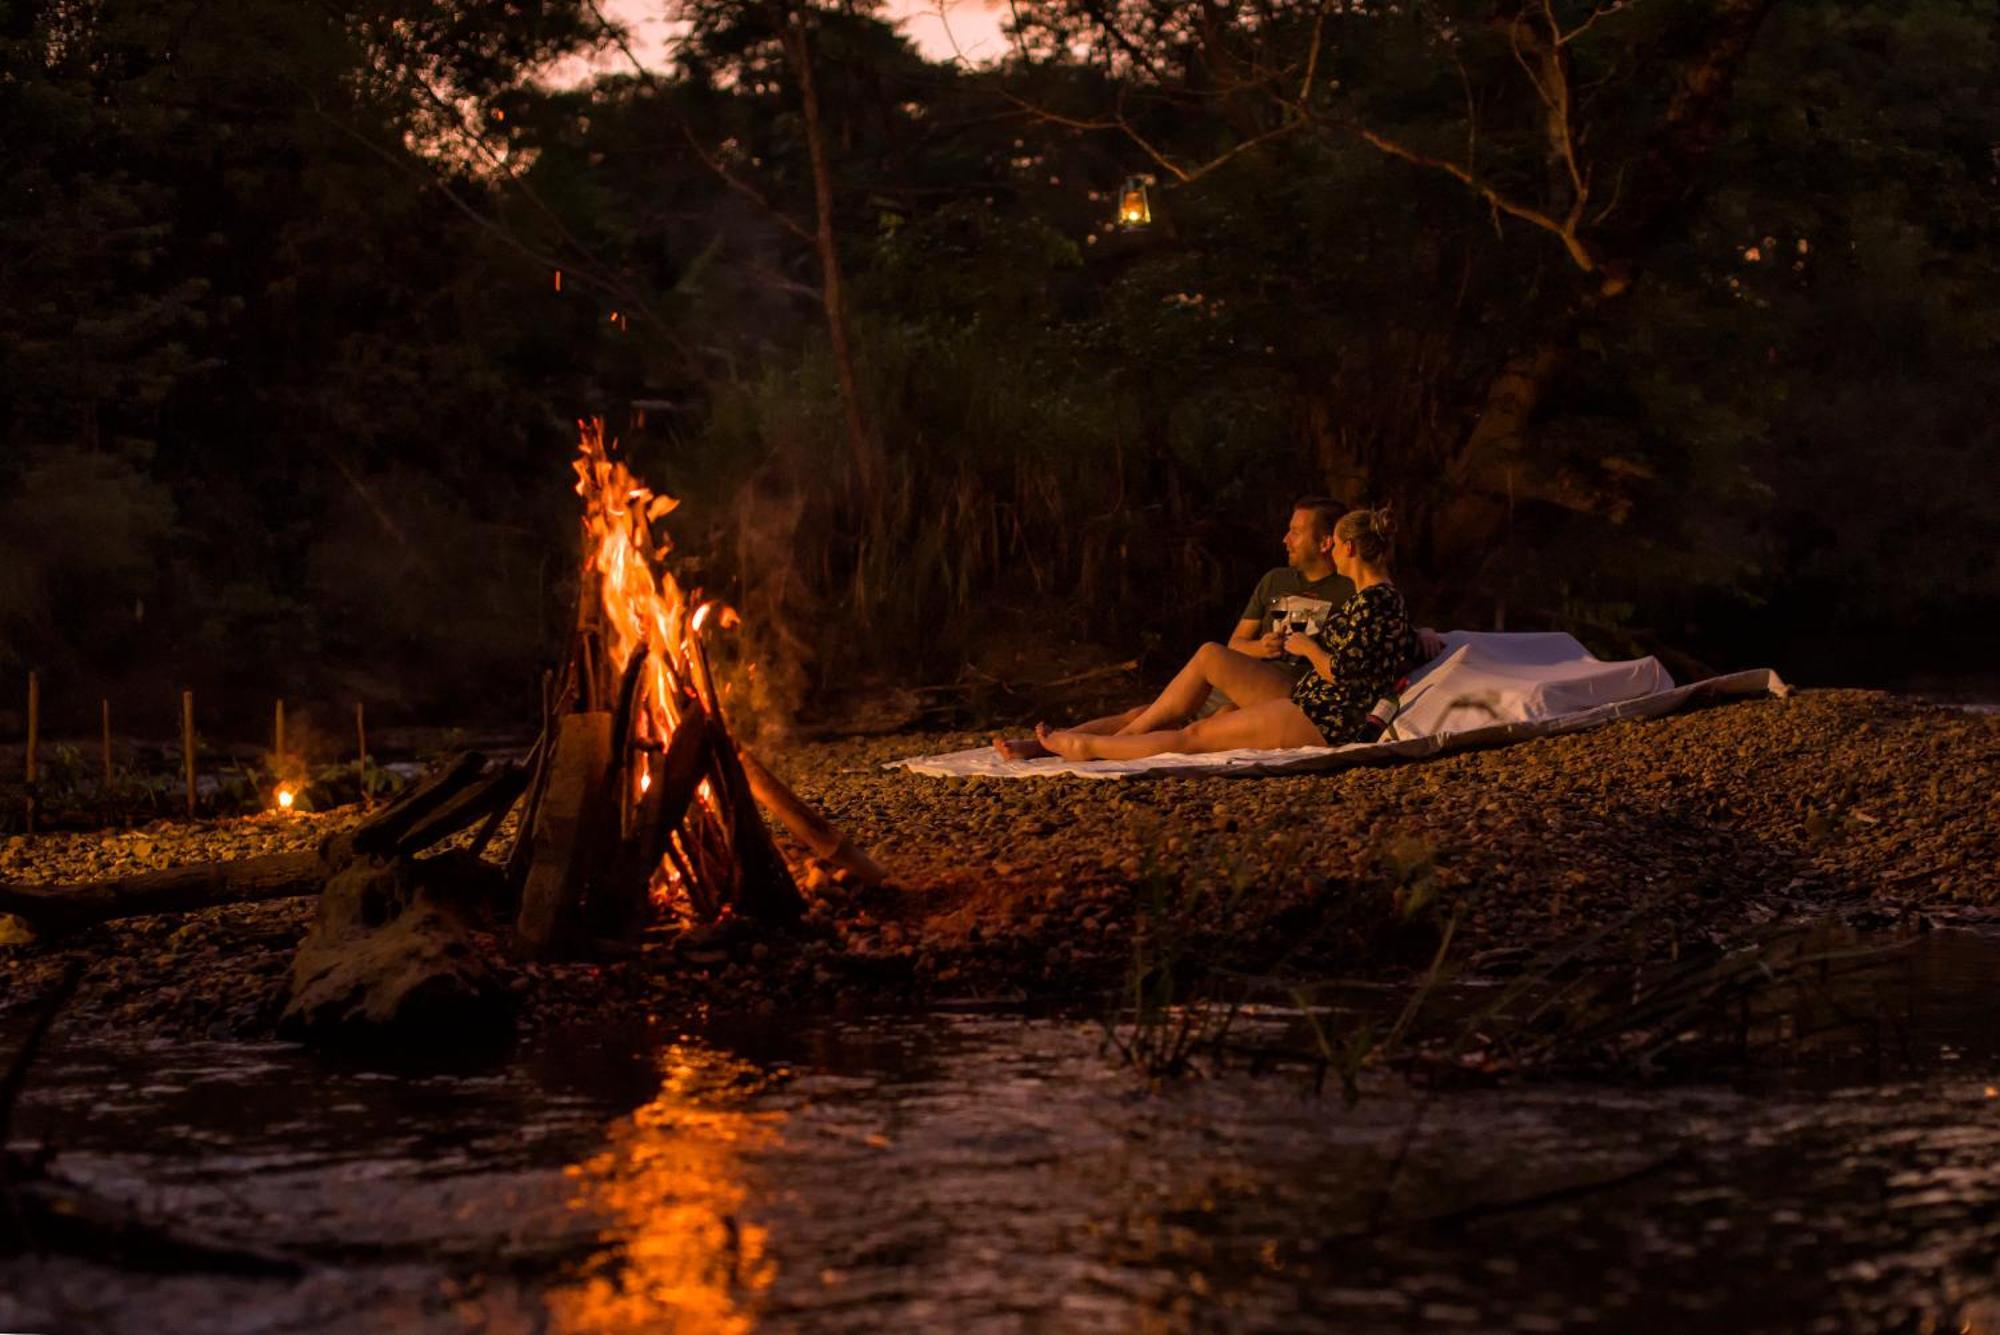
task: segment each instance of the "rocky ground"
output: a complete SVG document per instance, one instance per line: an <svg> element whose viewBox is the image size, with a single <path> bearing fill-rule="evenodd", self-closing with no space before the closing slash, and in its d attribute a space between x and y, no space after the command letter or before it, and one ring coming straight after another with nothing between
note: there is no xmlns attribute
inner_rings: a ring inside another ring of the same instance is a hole
<svg viewBox="0 0 2000 1335"><path fill-rule="evenodd" d="M502 963L529 1026L606 1007L670 1016L698 1007L762 1010L979 999L1091 1000L1126 976L1135 958L1306 978L1406 975L1432 957L1445 922L1455 920L1451 958L1490 975L1532 966L1571 945L1593 959L1663 959L1722 942L1765 923L1839 916L1871 922L1909 914L2000 926L2000 720L1872 692L1812 691L1426 762L1326 775L1247 779L945 781L882 770L882 761L983 741L973 734L889 736L802 745L772 757L774 767L891 870L891 884L868 891L842 884L799 854L813 912L799 931L771 936L741 924L659 928L632 957L591 963ZM64 1023L134 1033L267 1036L282 1003L291 955L314 906L302 899L109 924L63 941L37 944L0 919L0 1009L26 1004L75 956L87 969ZM0 851L0 879L50 883L302 847L359 818L344 811L12 839Z"/></svg>

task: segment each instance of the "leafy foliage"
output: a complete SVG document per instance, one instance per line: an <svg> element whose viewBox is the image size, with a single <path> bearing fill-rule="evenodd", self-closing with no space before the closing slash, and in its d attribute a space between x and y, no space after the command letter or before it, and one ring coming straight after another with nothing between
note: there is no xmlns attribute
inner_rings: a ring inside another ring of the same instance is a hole
<svg viewBox="0 0 2000 1335"><path fill-rule="evenodd" d="M553 59L606 41L591 5L188 1L128 9L41 1L0 16L0 294L0 666L44 671L52 710L187 684L257 715L270 695L367 698L384 716L531 717L537 671L560 647L572 570L569 423L603 412L650 478L689 501L673 522L687 578L742 605L767 705L857 679L950 680L1025 637L1179 654L1225 627L1299 492L1395 502L1405 517L1404 577L1438 623L1569 626L1599 644L1719 660L1758 656L1811 680L1827 648L1872 671L1974 658L2000 592L1990 560L2000 500L1976 484L1995 448L1996 30L1978 0L1770 5L1693 151L1675 157L1676 76L1741 4L1552 5L1560 66L1514 4L1019 5L1016 55L982 70L927 62L869 5L686 3L673 66L559 88L538 80ZM811 236L818 218L787 31L803 35L827 142L859 391L883 466L864 488L853 474ZM1552 350L1552 372L1514 428L1490 431L1509 370ZM1110 223L1110 191L1132 173L1152 173L1155 226L1128 234ZM1547 70L1562 71L1585 189L1551 150Z"/></svg>

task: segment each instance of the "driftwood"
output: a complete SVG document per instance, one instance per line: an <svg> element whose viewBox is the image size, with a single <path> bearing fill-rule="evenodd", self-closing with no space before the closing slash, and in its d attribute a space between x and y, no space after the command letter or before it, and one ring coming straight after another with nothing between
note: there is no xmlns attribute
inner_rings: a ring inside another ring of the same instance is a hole
<svg viewBox="0 0 2000 1335"><path fill-rule="evenodd" d="M318 853L308 851L264 855L236 861L195 865L94 882L45 886L0 884L0 911L21 916L39 934L58 934L117 919L168 913L185 913L219 905L308 896L318 893L327 870Z"/></svg>

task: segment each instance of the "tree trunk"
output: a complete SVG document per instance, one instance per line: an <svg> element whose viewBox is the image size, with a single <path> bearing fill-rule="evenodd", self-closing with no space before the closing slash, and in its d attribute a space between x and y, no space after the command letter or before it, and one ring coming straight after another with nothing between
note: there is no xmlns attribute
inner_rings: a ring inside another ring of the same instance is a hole
<svg viewBox="0 0 2000 1335"><path fill-rule="evenodd" d="M790 4L780 5L783 44L798 81L814 191L816 216L815 241L822 277L821 288L831 350L834 357L849 441L858 483L865 490L873 484L876 475L874 445L862 407L854 361L835 228L832 183L810 48L803 22L804 12Z"/></svg>

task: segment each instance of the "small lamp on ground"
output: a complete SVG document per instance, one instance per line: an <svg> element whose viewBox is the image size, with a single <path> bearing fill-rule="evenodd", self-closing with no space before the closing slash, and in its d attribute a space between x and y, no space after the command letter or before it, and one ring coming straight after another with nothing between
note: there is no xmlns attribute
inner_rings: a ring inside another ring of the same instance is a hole
<svg viewBox="0 0 2000 1335"><path fill-rule="evenodd" d="M1118 195L1116 222L1122 229L1131 230L1147 227L1152 222L1146 183L1142 177L1133 176L1126 179Z"/></svg>

